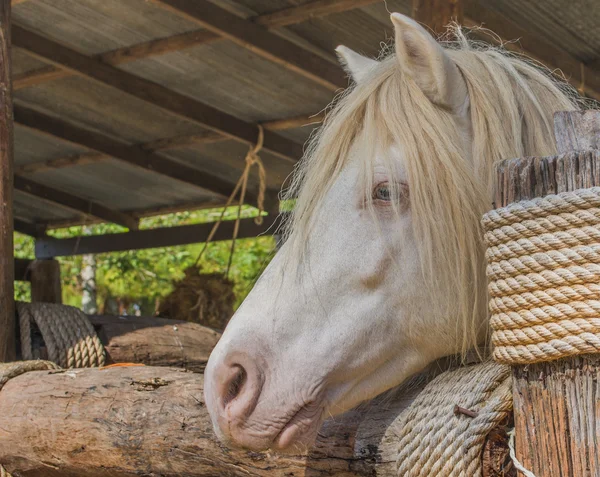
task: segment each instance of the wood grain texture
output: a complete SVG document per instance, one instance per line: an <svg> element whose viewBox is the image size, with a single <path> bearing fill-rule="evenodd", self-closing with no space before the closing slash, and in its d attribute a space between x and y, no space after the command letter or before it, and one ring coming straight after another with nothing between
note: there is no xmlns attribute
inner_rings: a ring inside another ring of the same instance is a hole
<svg viewBox="0 0 600 477"><path fill-rule="evenodd" d="M15 175L14 180L14 186L16 190L39 197L53 204L68 208L84 215L99 218L104 221L121 225L132 230L138 230L138 219L132 216L122 212L108 208L101 204L42 184L21 176Z"/></svg>
<svg viewBox="0 0 600 477"><path fill-rule="evenodd" d="M198 0L192 3L184 0L151 0L155 3L166 9L182 15L186 18L194 21L205 28L261 56L303 76L333 91L347 87L348 83L342 70L335 64L317 55L312 53L281 37L275 35L259 25L236 16L210 2L203 0Z"/></svg>
<svg viewBox="0 0 600 477"><path fill-rule="evenodd" d="M419 22L429 27L435 36L440 35L445 32L447 25L453 21L462 24L463 20L464 6L463 0L413 0L412 5L412 17Z"/></svg>
<svg viewBox="0 0 600 477"><path fill-rule="evenodd" d="M13 25L12 38L15 45L26 50L34 56L44 61L50 62L57 66L119 90L185 119L189 120L232 139L248 144L255 144L258 136L258 129L256 125L244 121L194 99L171 90L161 85L116 68L101 61L87 56L18 26ZM302 146L267 130L264 136L264 148L281 158L296 161L302 156Z"/></svg>
<svg viewBox="0 0 600 477"><path fill-rule="evenodd" d="M149 475L174 476L252 476L279 477L300 475L311 476L396 476L395 459L397 452L392 422L412 399L412 395L392 398L327 421L321 430L316 444L307 455L284 455L228 449L216 440L203 400L203 375L158 367L131 367L101 370L95 369L71 370L59 373L32 372L10 380L0 392L0 414L3 420L0 435L0 460L7 470L24 476L69 477L84 475L91 477Z"/></svg>
<svg viewBox="0 0 600 477"><path fill-rule="evenodd" d="M13 259L13 128L11 74L11 0L0 0L0 261L1 265L0 270L0 362L14 359L16 351L15 342L14 280Z"/></svg>
<svg viewBox="0 0 600 477"><path fill-rule="evenodd" d="M203 372L211 352L220 337L219 332L195 323L154 317L96 316L88 316L107 352L107 364L118 363L141 363L151 366L162 366L177 367L196 372Z"/></svg>
<svg viewBox="0 0 600 477"><path fill-rule="evenodd" d="M61 284L60 263L56 260L50 258L45 260L33 260L28 267L29 280L31 284L31 302L40 302L62 304L62 291Z"/></svg>
<svg viewBox="0 0 600 477"><path fill-rule="evenodd" d="M600 356L592 356L572 357L539 364L513 367L513 394L517 458L538 477L564 476L575 477L594 477L600 475L599 451L600 443ZM573 151L550 157L527 157L502 161L497 168L497 189L495 199L495 207L502 207L514 202L552 194L600 185L600 151L595 149ZM555 116L555 123L558 148L566 151L578 145L594 146L598 144L595 138L600 111L580 112L561 112Z"/></svg>

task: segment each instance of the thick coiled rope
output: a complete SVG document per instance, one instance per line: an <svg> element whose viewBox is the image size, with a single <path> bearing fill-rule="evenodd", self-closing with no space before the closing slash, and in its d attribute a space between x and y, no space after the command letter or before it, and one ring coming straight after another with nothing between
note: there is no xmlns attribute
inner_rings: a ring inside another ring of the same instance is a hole
<svg viewBox="0 0 600 477"><path fill-rule="evenodd" d="M493 357L500 362L510 364L524 364L551 360L574 355L600 352L600 186L515 203L489 212L483 218L487 251L492 337L494 348Z"/></svg>
<svg viewBox="0 0 600 477"><path fill-rule="evenodd" d="M40 330L48 351L48 359L65 368L99 367L105 365L105 350L93 327L85 314L76 308L64 305L45 303L17 303L17 310L19 317L21 341L21 354L25 360L35 359L31 339L31 326L33 322Z"/></svg>
<svg viewBox="0 0 600 477"><path fill-rule="evenodd" d="M487 435L507 418L512 410L512 395L510 373L510 368L490 361L445 372L431 381L404 412L398 418L393 424L393 428L399 439L399 450L397 460L398 477L431 477L435 476L452 477L480 477L482 473L482 453ZM457 405L472 412L473 416L455 413L455 409Z"/></svg>

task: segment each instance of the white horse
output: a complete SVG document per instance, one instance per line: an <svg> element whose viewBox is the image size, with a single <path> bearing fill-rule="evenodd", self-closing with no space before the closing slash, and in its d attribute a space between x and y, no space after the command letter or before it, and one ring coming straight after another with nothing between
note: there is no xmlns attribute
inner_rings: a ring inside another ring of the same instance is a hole
<svg viewBox="0 0 600 477"><path fill-rule="evenodd" d="M554 154L553 112L579 108L563 85L538 68L499 49L472 46L458 30L454 44L440 45L416 21L394 13L395 53L380 61L366 58L342 46L337 50L354 82L327 119L296 172L290 197L297 198L288 238L227 327L210 358L205 374L205 398L216 432L224 442L253 449L286 449L298 444L311 445L325 417L335 415L400 384L438 358L465 351L487 340L487 304L485 267L480 220L482 213L491 208L493 164L500 159L523 156Z"/></svg>

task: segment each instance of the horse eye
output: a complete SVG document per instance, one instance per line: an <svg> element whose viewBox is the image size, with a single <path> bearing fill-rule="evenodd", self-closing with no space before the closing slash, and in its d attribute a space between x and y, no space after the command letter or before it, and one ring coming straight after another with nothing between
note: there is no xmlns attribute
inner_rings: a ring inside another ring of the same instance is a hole
<svg viewBox="0 0 600 477"><path fill-rule="evenodd" d="M385 182L378 185L374 188L373 198L377 200L386 201L391 201L392 197L391 191L389 183Z"/></svg>

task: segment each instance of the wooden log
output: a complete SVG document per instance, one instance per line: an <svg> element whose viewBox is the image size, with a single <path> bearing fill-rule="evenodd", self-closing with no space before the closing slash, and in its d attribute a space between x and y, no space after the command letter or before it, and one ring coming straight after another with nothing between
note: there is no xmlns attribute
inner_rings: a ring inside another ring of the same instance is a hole
<svg viewBox="0 0 600 477"><path fill-rule="evenodd" d="M462 0L413 0L412 7L412 17L419 22L422 23L431 29L435 36L443 34L448 24L454 21L462 24L464 18L463 13L464 8Z"/></svg>
<svg viewBox="0 0 600 477"><path fill-rule="evenodd" d="M514 367L514 404L516 443L516 455L523 465L538 477L563 476L600 476L600 387L600 356L590 355L568 358L536 364ZM558 113L555 117L557 149L565 153L552 157L529 157L504 161L498 166L496 206L500 207L520 200L600 185L600 151L580 148L598 147L598 125L600 121L600 111Z"/></svg>
<svg viewBox="0 0 600 477"><path fill-rule="evenodd" d="M141 363L153 366L165 366L178 367L197 372L203 372L211 352L220 337L220 333L195 323L152 317L142 317L88 316L94 327L107 352L107 364L120 363Z"/></svg>
<svg viewBox="0 0 600 477"><path fill-rule="evenodd" d="M12 360L16 355L14 297L13 238L13 125L11 75L11 0L0 0L0 257L0 362Z"/></svg>
<svg viewBox="0 0 600 477"><path fill-rule="evenodd" d="M147 367L124 368L71 370L63 372L31 372L10 380L0 392L0 463L14 475L51 477L160 475L165 476L290 476L301 475L338 476L396 476L397 441L392 424L395 418L413 397L391 398L329 420L324 425L315 444L306 455L281 455L228 449L216 440L203 400L203 375L165 368Z"/></svg>
<svg viewBox="0 0 600 477"><path fill-rule="evenodd" d="M62 304L62 295L60 269L60 265L58 261L53 259L46 260L35 260L30 263L28 268L29 274L29 279L31 283L31 301L36 302L55 303Z"/></svg>

